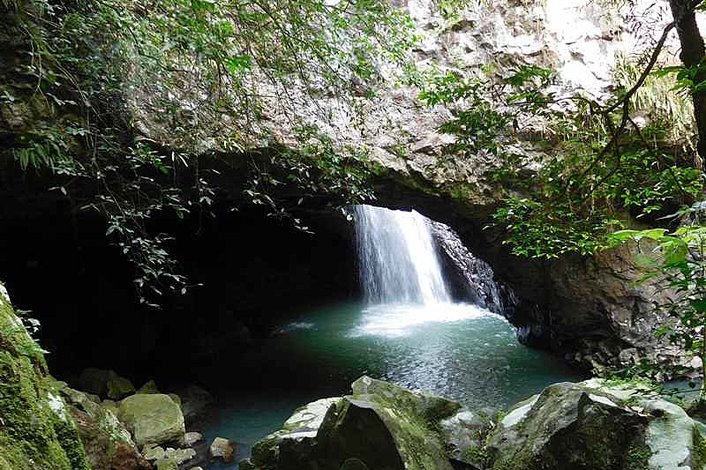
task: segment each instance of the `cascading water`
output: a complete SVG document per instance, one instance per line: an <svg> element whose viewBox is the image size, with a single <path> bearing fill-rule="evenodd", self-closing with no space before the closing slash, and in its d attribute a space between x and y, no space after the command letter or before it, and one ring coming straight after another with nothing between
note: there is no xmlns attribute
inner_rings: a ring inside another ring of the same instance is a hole
<svg viewBox="0 0 706 470"><path fill-rule="evenodd" d="M354 207L356 233L360 267L360 275L366 302L370 304L422 304L426 305L449 303L451 299L445 284L428 221L425 217L414 211L408 212L364 205L359 205Z"/></svg>
<svg viewBox="0 0 706 470"><path fill-rule="evenodd" d="M494 286L485 285L492 282L492 269L482 277L463 276L469 290L476 292L474 304L454 303L442 273L442 267L437 250L437 240L442 243L443 253L458 267L463 267L456 258L469 256L476 261L468 251L455 250L459 257L450 257L446 247L451 239L460 242L458 238L447 236L441 237L437 225L446 227L425 217L414 211L400 211L365 205L354 206L354 214L359 264L359 274L367 307L364 311L363 322L354 334L368 334L388 336L405 336L420 325L430 322L453 322L492 315L487 306L500 307L499 301L495 304L483 294L496 292Z"/></svg>

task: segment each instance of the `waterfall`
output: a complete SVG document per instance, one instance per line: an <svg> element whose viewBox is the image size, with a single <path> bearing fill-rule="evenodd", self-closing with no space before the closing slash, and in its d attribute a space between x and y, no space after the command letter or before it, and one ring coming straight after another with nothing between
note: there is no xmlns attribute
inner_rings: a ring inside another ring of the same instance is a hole
<svg viewBox="0 0 706 470"><path fill-rule="evenodd" d="M365 205L354 206L354 213L361 281L366 302L372 304L411 303L428 305L452 302L446 286L435 248L429 221L419 213L393 210Z"/></svg>

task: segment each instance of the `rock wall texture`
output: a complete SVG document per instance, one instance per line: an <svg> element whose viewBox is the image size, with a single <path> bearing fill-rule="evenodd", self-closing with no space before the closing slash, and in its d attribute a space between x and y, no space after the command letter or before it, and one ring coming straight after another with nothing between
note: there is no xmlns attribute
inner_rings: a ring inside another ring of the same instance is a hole
<svg viewBox="0 0 706 470"><path fill-rule="evenodd" d="M29 335L22 322L14 312L5 288L0 284L0 470L91 470L79 437L78 428L72 417L67 405L61 396L56 382L49 376L41 348Z"/></svg>

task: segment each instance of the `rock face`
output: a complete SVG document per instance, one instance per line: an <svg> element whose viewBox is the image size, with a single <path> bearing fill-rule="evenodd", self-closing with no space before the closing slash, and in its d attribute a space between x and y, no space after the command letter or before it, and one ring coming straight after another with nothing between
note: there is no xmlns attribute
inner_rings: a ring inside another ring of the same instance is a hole
<svg viewBox="0 0 706 470"><path fill-rule="evenodd" d="M163 444L182 441L185 433L184 417L179 406L168 395L160 394L136 394L125 399L119 404L118 417L134 437L136 445L141 448L147 444Z"/></svg>
<svg viewBox="0 0 706 470"><path fill-rule="evenodd" d="M682 408L638 386L615 385L595 380L579 383L559 383L546 388L543 392L516 405L500 418L460 408L458 404L436 397L408 391L391 384L364 377L353 383L353 395L314 402L294 413L284 428L255 445L251 460L241 463L241 468L255 470L310 469L328 470L353 469L447 469L456 468L482 470L634 470L701 469L706 467L706 426L690 418Z"/></svg>
<svg viewBox="0 0 706 470"><path fill-rule="evenodd" d="M59 386L48 374L41 348L30 336L13 309L7 291L0 284L0 470L30 470L41 469L64 470L91 470L79 437L78 429L66 403L58 392Z"/></svg>
<svg viewBox="0 0 706 470"><path fill-rule="evenodd" d="M601 369L607 366L626 366L643 357L669 363L678 360L678 353L647 332L659 319L653 315L652 306L659 298L651 287L633 286L638 277L627 256L609 254L589 259L572 255L549 263L519 260L506 252L501 234L483 230L492 220L491 216L497 204L497 187L484 174L499 163L487 151L462 158L448 158L443 149L455 139L439 132L439 126L450 118L453 110L445 106L425 107L418 99L418 89L389 87L377 92L375 99L357 98L353 103L361 112L352 111L352 105L334 97L309 98L302 90L288 90L301 121L315 124L339 145L365 148L375 165L377 201L383 205L411 207L458 230L465 245L492 267L497 277L516 292L520 300L510 319L521 328L522 341L553 350L586 369ZM414 52L418 64L457 72L467 77L493 69L491 80L503 77L519 66L528 65L554 69L559 76L553 91L557 98L578 92L601 102L616 88L616 70L626 57L637 56L650 48L669 18L668 4L644 0L625 2L597 2L589 0L561 0L498 2L463 2L446 18L432 0L403 0L395 3L408 11L422 40ZM168 147L180 140L179 132L160 122L153 89L136 89L135 96L128 96L139 132ZM262 126L284 145L296 146L292 124L298 121L282 109L288 106L272 102ZM538 154L533 137L540 125L529 124L506 142L518 154ZM217 147L220 135L209 135L198 142ZM484 301L493 300L494 292L482 292ZM212 128L231 129L229 125L216 125ZM469 267L468 275L479 274ZM210 150L199 147L194 152Z"/></svg>

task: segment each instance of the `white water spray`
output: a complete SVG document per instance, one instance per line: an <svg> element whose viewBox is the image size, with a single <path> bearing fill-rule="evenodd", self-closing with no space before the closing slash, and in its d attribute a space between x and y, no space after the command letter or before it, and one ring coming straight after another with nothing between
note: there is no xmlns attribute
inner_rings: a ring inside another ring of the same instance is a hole
<svg viewBox="0 0 706 470"><path fill-rule="evenodd" d="M366 302L370 304L419 304L430 305L452 302L445 284L434 244L428 219L414 211L408 212L364 205L355 206L355 221L360 269L360 275Z"/></svg>

